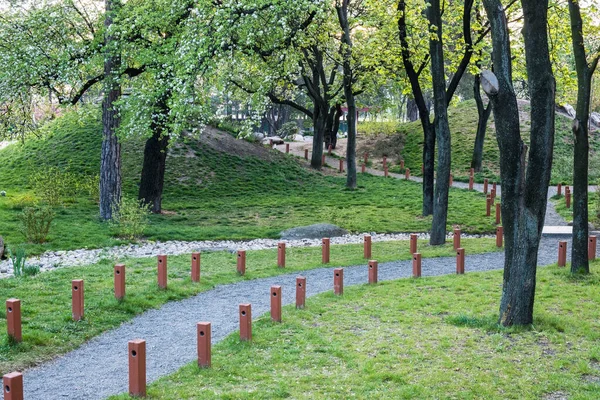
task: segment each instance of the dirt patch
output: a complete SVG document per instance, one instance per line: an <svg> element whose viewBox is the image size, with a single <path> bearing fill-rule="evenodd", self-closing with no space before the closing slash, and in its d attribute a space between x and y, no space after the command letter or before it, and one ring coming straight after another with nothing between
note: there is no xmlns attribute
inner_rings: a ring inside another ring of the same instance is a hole
<svg viewBox="0 0 600 400"><path fill-rule="evenodd" d="M242 139L237 139L225 132L219 130L213 127L206 126L198 138L199 142L217 151L226 153L238 156L242 158L251 157L256 157L263 160L269 161L273 161L273 154L266 148L259 144L254 144Z"/></svg>
<svg viewBox="0 0 600 400"><path fill-rule="evenodd" d="M556 392L549 393L545 395L544 395L543 399L546 400L568 400L568 397L566 393L560 391L556 391Z"/></svg>

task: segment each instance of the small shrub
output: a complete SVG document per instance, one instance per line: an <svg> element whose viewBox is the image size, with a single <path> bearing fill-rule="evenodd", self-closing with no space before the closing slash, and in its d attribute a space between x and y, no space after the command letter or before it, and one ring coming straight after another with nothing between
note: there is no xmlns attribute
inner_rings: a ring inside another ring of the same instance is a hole
<svg viewBox="0 0 600 400"><path fill-rule="evenodd" d="M297 134L298 132L298 127L296 123L297 122L288 122L284 124L283 124L281 128L277 131L277 135L282 138L293 137L293 135Z"/></svg>
<svg viewBox="0 0 600 400"><path fill-rule="evenodd" d="M27 207L33 207L38 203L39 199L32 194L28 193L20 194L9 198L8 203L9 208L17 210L21 210Z"/></svg>
<svg viewBox="0 0 600 400"><path fill-rule="evenodd" d="M92 176L84 176L80 178L77 184L78 186L78 191L87 194L95 203L99 204L100 190L100 175L94 175Z"/></svg>
<svg viewBox="0 0 600 400"><path fill-rule="evenodd" d="M391 136L398 133L398 122L360 122L357 126L357 131L365 136L372 137L380 135Z"/></svg>
<svg viewBox="0 0 600 400"><path fill-rule="evenodd" d="M146 205L141 201L123 196L118 206L113 207L113 216L112 225L117 231L117 235L124 238L132 240L141 237L148 224L148 217L150 213L150 205Z"/></svg>
<svg viewBox="0 0 600 400"><path fill-rule="evenodd" d="M25 262L26 260L25 251L23 248L17 248L14 254L10 251L9 251L13 266L13 272L15 276L21 276L24 272L25 267L26 269Z"/></svg>
<svg viewBox="0 0 600 400"><path fill-rule="evenodd" d="M61 171L59 168L51 167L35 173L30 179L30 182L34 189L36 195L40 197L42 201L52 207L62 205L66 197L74 195L76 193L77 181L74 175L68 172Z"/></svg>
<svg viewBox="0 0 600 400"><path fill-rule="evenodd" d="M48 206L36 206L34 207L28 207L24 208L21 216L22 224L22 233L24 234L28 241L35 243L44 243L46 240L53 220L55 215L52 209Z"/></svg>

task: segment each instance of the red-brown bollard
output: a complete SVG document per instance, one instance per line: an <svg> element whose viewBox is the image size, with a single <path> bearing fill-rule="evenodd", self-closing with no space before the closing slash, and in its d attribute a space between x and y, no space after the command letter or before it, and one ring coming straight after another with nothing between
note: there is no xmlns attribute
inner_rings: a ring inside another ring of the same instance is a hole
<svg viewBox="0 0 600 400"><path fill-rule="evenodd" d="M286 154L289 154L290 150L290 144L288 143L286 143L285 150Z"/></svg>
<svg viewBox="0 0 600 400"><path fill-rule="evenodd" d="M501 222L501 203L497 203L495 206L495 222L496 224L500 224Z"/></svg>
<svg viewBox="0 0 600 400"><path fill-rule="evenodd" d="M384 169L384 177L387 178L389 174L388 172L388 168L387 165Z"/></svg>
<svg viewBox="0 0 600 400"><path fill-rule="evenodd" d="M79 321L83 318L84 312L84 280L72 280L72 317L74 321Z"/></svg>
<svg viewBox="0 0 600 400"><path fill-rule="evenodd" d="M454 250L458 250L456 249L460 248L461 236L461 229L457 228L456 227L453 231L453 244Z"/></svg>
<svg viewBox="0 0 600 400"><path fill-rule="evenodd" d="M410 179L410 170L411 169L407 168L405 170L405 179L408 180Z"/></svg>
<svg viewBox="0 0 600 400"><path fill-rule="evenodd" d="M15 342L22 342L22 327L21 308L21 304L20 300L15 298L10 299L6 300L6 309L7 329L7 333L10 338Z"/></svg>
<svg viewBox="0 0 600 400"><path fill-rule="evenodd" d="M332 153L332 147L331 143L328 147L328 155L331 155Z"/></svg>
<svg viewBox="0 0 600 400"><path fill-rule="evenodd" d="M497 191L497 184L495 181L492 186L492 190L491 192L493 201L494 203L495 199Z"/></svg>
<svg viewBox="0 0 600 400"><path fill-rule="evenodd" d="M24 400L23 387L23 375L18 372L14 372L3 375L3 384L4 400Z"/></svg>
<svg viewBox="0 0 600 400"><path fill-rule="evenodd" d="M567 252L567 242L565 241L559 241L558 252L558 266L563 268L566 264Z"/></svg>
<svg viewBox="0 0 600 400"><path fill-rule="evenodd" d="M281 297L281 286L275 285L271 287L270 295L271 313L271 320L277 322L282 322L282 313L281 309L282 304Z"/></svg>
<svg viewBox="0 0 600 400"><path fill-rule="evenodd" d="M500 226L496 228L496 246L500 248L503 246L503 228L504 227Z"/></svg>
<svg viewBox="0 0 600 400"><path fill-rule="evenodd" d="M239 304L240 328L240 340L245 341L252 341L252 325L251 308L251 304Z"/></svg>
<svg viewBox="0 0 600 400"><path fill-rule="evenodd" d="M410 234L410 254L413 254L417 252L417 241L418 235L416 234Z"/></svg>
<svg viewBox="0 0 600 400"><path fill-rule="evenodd" d="M191 280L194 282L199 282L200 280L200 273L201 253L199 252L193 252L191 256Z"/></svg>
<svg viewBox="0 0 600 400"><path fill-rule="evenodd" d="M334 270L334 294L337 295L342 295L343 293L343 268L337 268L335 269Z"/></svg>
<svg viewBox="0 0 600 400"><path fill-rule="evenodd" d="M146 396L146 341L142 339L128 341L129 363L129 393L131 396L144 397Z"/></svg>
<svg viewBox="0 0 600 400"><path fill-rule="evenodd" d="M566 206L566 208L570 208L571 202L571 194L570 190L567 190L565 194Z"/></svg>
<svg viewBox="0 0 600 400"><path fill-rule="evenodd" d="M400 168L403 169L405 168L405 164L404 160L401 160L400 163Z"/></svg>
<svg viewBox="0 0 600 400"><path fill-rule="evenodd" d="M246 251L244 250L238 250L237 255L237 271L241 276L245 275L246 263Z"/></svg>
<svg viewBox="0 0 600 400"><path fill-rule="evenodd" d="M387 158L385 155L383 158L383 168L385 169L387 166Z"/></svg>
<svg viewBox="0 0 600 400"><path fill-rule="evenodd" d="M368 162L368 153L364 153L364 164L366 165Z"/></svg>
<svg viewBox="0 0 600 400"><path fill-rule="evenodd" d="M453 185L453 176L454 175L450 174L449 179L449 186L452 187Z"/></svg>
<svg viewBox="0 0 600 400"><path fill-rule="evenodd" d="M413 262L412 266L413 270L413 277L416 278L421 277L421 271L422 257L420 253L415 253L411 256L413 256Z"/></svg>
<svg viewBox="0 0 600 400"><path fill-rule="evenodd" d="M125 286L125 265L121 264L114 265L114 292L116 300L122 300L125 296L126 287Z"/></svg>
<svg viewBox="0 0 600 400"><path fill-rule="evenodd" d="M456 255L456 273L459 274L464 274L465 270L465 252L464 248L460 248L456 250L457 257Z"/></svg>
<svg viewBox="0 0 600 400"><path fill-rule="evenodd" d="M277 264L279 268L285 268L286 247L286 246L284 242L280 242L279 244L278 242L278 253Z"/></svg>
<svg viewBox="0 0 600 400"><path fill-rule="evenodd" d="M560 183L558 183L557 188L557 192L558 196L561 196L562 194L562 184Z"/></svg>
<svg viewBox="0 0 600 400"><path fill-rule="evenodd" d="M322 166L325 166L326 164L326 157L324 153L322 156Z"/></svg>
<svg viewBox="0 0 600 400"><path fill-rule="evenodd" d="M470 168L470 171L469 176L474 177L474 168Z"/></svg>
<svg viewBox="0 0 600 400"><path fill-rule="evenodd" d="M339 172L342 173L344 172L344 161L343 159L339 159Z"/></svg>
<svg viewBox="0 0 600 400"><path fill-rule="evenodd" d="M488 185L489 181L488 178L485 178L484 180L483 193L486 194L487 194L488 190Z"/></svg>
<svg viewBox="0 0 600 400"><path fill-rule="evenodd" d="M322 264L326 264L330 262L330 239L328 238L323 238L322 241Z"/></svg>
<svg viewBox="0 0 600 400"><path fill-rule="evenodd" d="M364 241L363 258L368 259L372 257L372 240L371 235L364 235Z"/></svg>
<svg viewBox="0 0 600 400"><path fill-rule="evenodd" d="M474 180L473 176L470 176L469 179L469 184L468 188L469 190L473 190Z"/></svg>
<svg viewBox="0 0 600 400"><path fill-rule="evenodd" d="M596 256L597 238L598 237L594 235L590 235L588 241L588 260L595 260Z"/></svg>
<svg viewBox="0 0 600 400"><path fill-rule="evenodd" d="M297 309L301 309L305 308L306 288L306 277L302 277L300 276L296 278L296 307Z"/></svg>
<svg viewBox="0 0 600 400"><path fill-rule="evenodd" d="M370 260L368 263L368 283L371 284L376 284L378 281L378 261L374 260Z"/></svg>
<svg viewBox="0 0 600 400"><path fill-rule="evenodd" d="M491 195L487 195L486 200L486 216L489 217L491 216L491 212L492 200Z"/></svg>
<svg viewBox="0 0 600 400"><path fill-rule="evenodd" d="M165 255L160 255L157 257L158 261L158 287L161 289L166 289L167 287L167 256Z"/></svg>
<svg viewBox="0 0 600 400"><path fill-rule="evenodd" d="M197 336L198 366L202 368L206 368L211 366L211 322L197 322Z"/></svg>
<svg viewBox="0 0 600 400"><path fill-rule="evenodd" d="M304 156L305 160L308 160L308 157L309 151L310 150L306 149L304 151Z"/></svg>
<svg viewBox="0 0 600 400"><path fill-rule="evenodd" d="M361 172L364 174L366 171L366 165L364 164L362 164L361 168Z"/></svg>

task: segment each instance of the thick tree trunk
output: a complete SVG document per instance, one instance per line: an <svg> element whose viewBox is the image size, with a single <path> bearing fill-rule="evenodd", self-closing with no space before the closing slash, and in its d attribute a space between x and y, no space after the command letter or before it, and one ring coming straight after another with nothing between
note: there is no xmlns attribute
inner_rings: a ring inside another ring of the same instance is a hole
<svg viewBox="0 0 600 400"><path fill-rule="evenodd" d="M315 105L313 115L313 122L314 134L313 138L312 147L311 168L319 169L322 167L322 163L323 147L325 131L326 120L326 107L324 111L319 105Z"/></svg>
<svg viewBox="0 0 600 400"><path fill-rule="evenodd" d="M419 111L418 107L414 98L409 98L407 102L406 108L406 112L408 121L412 122L417 120L418 118L419 120Z"/></svg>
<svg viewBox="0 0 600 400"><path fill-rule="evenodd" d="M442 21L439 0L431 0L430 5L427 11L430 26L435 27L430 34L438 36L434 39L430 39L431 69L433 86L436 140L438 145L438 157L437 180L435 188L435 193L432 226L430 240L431 245L445 244L448 205L449 183L451 160L451 141L447 110L443 47L442 32Z"/></svg>
<svg viewBox="0 0 600 400"><path fill-rule="evenodd" d="M480 79L479 75L476 75L474 85L474 96L476 101L478 113L478 122L474 147L471 164L471 167L477 172L481 172L484 144L487 125L492 110L491 103L485 107L480 93Z"/></svg>
<svg viewBox="0 0 600 400"><path fill-rule="evenodd" d="M483 0L491 27L493 47L492 58L497 80L492 73L483 74L487 81L484 87L492 103L496 126L499 149L502 186L502 216L505 238L505 261L503 285L499 322L506 326L531 324L533 320L538 247L544 222L552 161L552 154L554 135L554 113L555 85L550 63L547 38L547 0L522 0L524 15L524 36L531 102L531 123L529 160L526 167L524 145L520 135L519 114L516 97L512 83L511 57L508 28L505 14L500 0Z"/></svg>
<svg viewBox="0 0 600 400"><path fill-rule="evenodd" d="M108 33L105 37L105 54L104 67L105 81L104 96L102 108L103 137L101 155L100 182L100 217L104 220L110 220L113 216L113 211L119 204L121 197L121 147L116 132L120 122L119 113L115 105L121 94L121 88L118 78L120 73L121 61L116 39ZM108 32L113 22L114 15L119 5L119 0L106 0L105 5L106 9L105 26Z"/></svg>

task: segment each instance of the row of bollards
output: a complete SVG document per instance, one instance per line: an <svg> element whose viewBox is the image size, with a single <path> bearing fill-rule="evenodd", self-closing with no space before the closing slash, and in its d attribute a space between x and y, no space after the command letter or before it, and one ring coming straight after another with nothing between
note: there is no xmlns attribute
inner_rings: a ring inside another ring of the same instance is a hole
<svg viewBox="0 0 600 400"><path fill-rule="evenodd" d="M558 248L558 267L565 267L567 259L567 241L559 241ZM591 234L588 238L588 260L595 260L596 256L597 248L597 236Z"/></svg>

